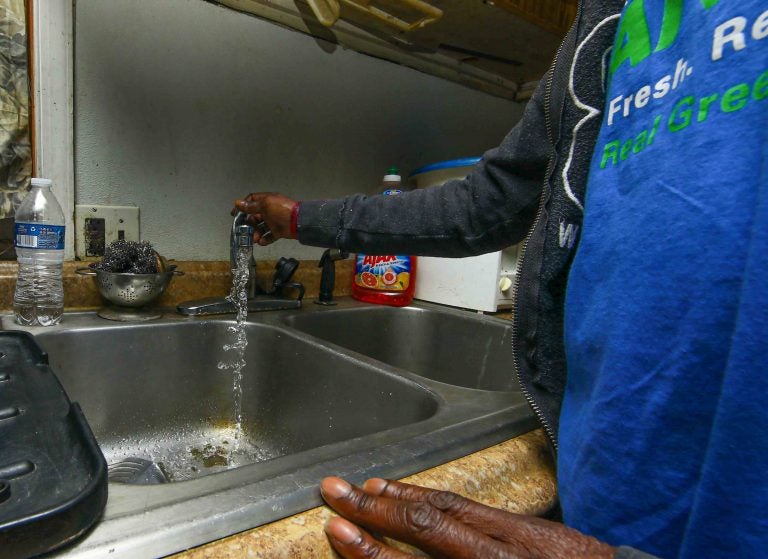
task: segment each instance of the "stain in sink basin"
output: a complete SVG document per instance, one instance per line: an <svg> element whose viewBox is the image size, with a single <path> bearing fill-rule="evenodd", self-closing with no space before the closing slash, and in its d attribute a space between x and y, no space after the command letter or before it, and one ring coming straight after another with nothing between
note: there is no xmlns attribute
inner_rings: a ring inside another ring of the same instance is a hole
<svg viewBox="0 0 768 559"><path fill-rule="evenodd" d="M190 448L190 454L206 468L229 465L229 451L222 446L214 446L210 444L206 444L202 449L196 448Z"/></svg>

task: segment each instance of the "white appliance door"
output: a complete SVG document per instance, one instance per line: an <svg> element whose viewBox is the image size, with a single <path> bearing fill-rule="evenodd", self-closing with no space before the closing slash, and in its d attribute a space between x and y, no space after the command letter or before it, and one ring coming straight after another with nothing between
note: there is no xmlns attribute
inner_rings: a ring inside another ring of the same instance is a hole
<svg viewBox="0 0 768 559"><path fill-rule="evenodd" d="M416 299L488 312L497 311L497 298L499 294L499 280L501 256L498 252L478 256L463 258L449 258L417 257L417 276L415 294Z"/></svg>

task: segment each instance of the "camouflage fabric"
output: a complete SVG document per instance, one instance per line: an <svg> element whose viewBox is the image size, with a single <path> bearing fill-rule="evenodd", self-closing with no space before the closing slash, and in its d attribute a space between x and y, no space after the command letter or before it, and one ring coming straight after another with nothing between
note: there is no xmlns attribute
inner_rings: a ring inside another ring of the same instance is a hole
<svg viewBox="0 0 768 559"><path fill-rule="evenodd" d="M28 72L26 13L24 0L0 0L0 218L13 216L15 209L20 203L27 191L32 171L29 119L30 99Z"/></svg>

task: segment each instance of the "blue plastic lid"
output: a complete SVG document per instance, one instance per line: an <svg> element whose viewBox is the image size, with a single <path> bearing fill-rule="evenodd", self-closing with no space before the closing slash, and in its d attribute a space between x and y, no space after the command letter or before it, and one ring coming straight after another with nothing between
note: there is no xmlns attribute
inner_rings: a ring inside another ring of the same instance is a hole
<svg viewBox="0 0 768 559"><path fill-rule="evenodd" d="M472 166L480 161L482 157L469 157L465 158L462 158L440 162L424 166L410 173L409 177L428 172L445 169L461 167Z"/></svg>

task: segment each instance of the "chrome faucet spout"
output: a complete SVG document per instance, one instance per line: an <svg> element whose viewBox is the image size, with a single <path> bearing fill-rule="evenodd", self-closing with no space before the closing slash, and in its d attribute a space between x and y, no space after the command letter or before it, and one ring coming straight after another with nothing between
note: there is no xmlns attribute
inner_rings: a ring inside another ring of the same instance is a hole
<svg viewBox="0 0 768 559"><path fill-rule="evenodd" d="M247 225L241 225L237 227L235 235L235 245L240 248L249 248L253 247L253 228Z"/></svg>
<svg viewBox="0 0 768 559"><path fill-rule="evenodd" d="M230 237L230 263L233 270L237 265L237 257L240 247L252 247L253 243L252 239L253 233L253 227L246 223L247 214L239 211L235 216L232 225Z"/></svg>
<svg viewBox="0 0 768 559"><path fill-rule="evenodd" d="M249 249L248 263L249 275L246 290L248 298L254 297L256 293L255 271L256 267L252 252L253 242L253 227L246 223L247 214L239 211L235 216L232 225L230 237L230 268L234 271L238 266L238 255L243 248Z"/></svg>
<svg viewBox="0 0 768 559"><path fill-rule="evenodd" d="M280 267L283 273L276 273L272 289L267 291L259 290L257 298L256 268L253 252L253 241L254 227L247 223L247 214L239 212L235 215L232 225L230 236L230 262L231 270L236 270L238 266L238 256L243 250L247 250L248 258L249 279L246 287L248 311L258 311L300 308L305 288L299 283L291 283L290 278L298 263L294 260L295 264L284 270L285 266ZM180 314L192 316L231 313L235 313L237 309L233 301L222 297L209 297L202 299L184 302L178 305L177 310ZM283 287L297 289L299 294L297 299L282 295ZM255 227L267 227L262 222ZM280 259L288 261L294 259Z"/></svg>

